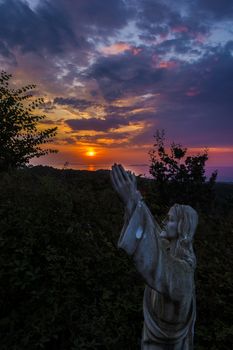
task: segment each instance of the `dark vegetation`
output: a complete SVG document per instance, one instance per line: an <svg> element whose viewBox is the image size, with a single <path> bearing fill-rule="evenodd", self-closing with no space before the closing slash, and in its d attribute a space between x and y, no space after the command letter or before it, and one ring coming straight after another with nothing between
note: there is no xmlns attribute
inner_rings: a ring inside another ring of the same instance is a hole
<svg viewBox="0 0 233 350"><path fill-rule="evenodd" d="M57 127L49 128L45 130L39 130L38 125L45 117L45 115L38 114L37 110L43 108L44 104L43 98L36 98L32 96L36 94L35 89L37 85L31 84L15 89L10 86L12 75L2 71L0 75L0 158L0 171L17 168L24 166L28 163L31 158L38 157L51 153L57 153L57 150L42 148L40 145L53 141L52 137L56 135L57 131Z"/></svg>
<svg viewBox="0 0 233 350"><path fill-rule="evenodd" d="M0 172L0 310L0 350L78 350L87 349L132 350L139 349L143 319L142 310L142 301L144 285L131 260L124 252L117 249L117 242L123 222L123 207L111 186L108 171L98 171L94 172L67 170L58 170L53 168L40 166L29 168ZM196 272L197 307L197 318L195 334L195 350L228 350L232 347L233 333L232 323L233 307L232 299L233 289L232 262L233 248L233 184L215 183L216 194L209 211L205 208L199 210L199 224L194 243L198 264ZM159 222L167 209L158 203L153 180L138 178L138 186L150 208Z"/></svg>
<svg viewBox="0 0 233 350"><path fill-rule="evenodd" d="M155 196L160 207L157 210L161 213L176 202L190 205L199 211L208 212L214 206L216 193L214 189L217 177L217 169L212 173L209 179L205 176L205 164L208 159L208 149L205 149L203 154L198 153L197 155L190 156L186 156L187 148L181 146L181 144L172 142L169 151L166 151L165 146L165 130L157 130L154 136L155 140L153 147L149 152L150 158L150 173L155 181L153 182L154 186L151 192Z"/></svg>

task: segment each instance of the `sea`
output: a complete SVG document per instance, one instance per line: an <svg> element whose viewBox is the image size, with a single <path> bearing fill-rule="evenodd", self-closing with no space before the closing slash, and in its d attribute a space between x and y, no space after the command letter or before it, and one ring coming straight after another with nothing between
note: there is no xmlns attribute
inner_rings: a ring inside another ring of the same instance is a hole
<svg viewBox="0 0 233 350"><path fill-rule="evenodd" d="M212 173L216 170L218 170L217 182L228 182L233 183L233 166L206 166L205 169L205 175L207 179L208 180ZM108 164L102 163L96 164L88 163L90 164L76 163L71 163L67 162L64 164L55 164L51 166L53 166L60 169L64 169L85 170L93 171L100 170L100 169L107 170L105 169L111 170L111 168L112 164ZM137 175L140 175L144 177L151 177L149 170L149 164L122 164L126 170L129 170Z"/></svg>

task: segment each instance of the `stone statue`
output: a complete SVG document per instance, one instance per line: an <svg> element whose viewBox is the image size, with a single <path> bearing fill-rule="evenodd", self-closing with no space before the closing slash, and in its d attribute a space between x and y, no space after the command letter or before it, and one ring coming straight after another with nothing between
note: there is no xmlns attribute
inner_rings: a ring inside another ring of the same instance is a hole
<svg viewBox="0 0 233 350"><path fill-rule="evenodd" d="M198 223L198 213L188 205L174 204L170 209L161 229L144 202L140 193L137 189L136 178L134 174L129 171L125 171L122 165L114 164L110 173L112 185L125 205L124 225L122 229L118 243L118 247L124 250L128 255L132 256L136 267L146 284L144 292L143 305L144 320L141 344L141 350L193 350L193 339L196 314L194 272L196 265L196 260L192 244L193 237Z"/></svg>

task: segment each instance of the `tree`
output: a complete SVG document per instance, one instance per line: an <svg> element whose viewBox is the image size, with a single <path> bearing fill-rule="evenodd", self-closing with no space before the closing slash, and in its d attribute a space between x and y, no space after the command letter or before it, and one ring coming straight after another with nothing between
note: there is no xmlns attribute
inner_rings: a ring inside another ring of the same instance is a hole
<svg viewBox="0 0 233 350"><path fill-rule="evenodd" d="M28 163L31 158L38 157L51 153L57 153L57 150L40 148L40 145L49 142L54 141L50 138L56 135L57 127L49 128L42 131L38 129L38 123L46 117L45 115L39 115L36 113L36 109L41 107L44 102L43 98L34 98L31 102L32 94L32 90L35 89L36 85L27 85L17 89L9 88L9 80L11 79L12 75L2 71L0 78L0 170L7 170L11 168L16 168L24 166Z"/></svg>
<svg viewBox="0 0 233 350"><path fill-rule="evenodd" d="M165 130L160 131L158 129L154 137L156 141L153 148L149 152L151 164L150 165L150 173L155 181L156 198L161 207L168 207L176 202L183 204L188 204L200 210L208 211L208 208L214 203L215 195L215 190L214 186L217 178L217 169L212 173L208 181L206 181L205 170L205 164L208 159L208 149L205 149L203 154L199 154L195 156L187 156L183 162L182 161L188 149L181 146L183 145L172 142L170 146L171 155L167 154L164 147L165 135Z"/></svg>

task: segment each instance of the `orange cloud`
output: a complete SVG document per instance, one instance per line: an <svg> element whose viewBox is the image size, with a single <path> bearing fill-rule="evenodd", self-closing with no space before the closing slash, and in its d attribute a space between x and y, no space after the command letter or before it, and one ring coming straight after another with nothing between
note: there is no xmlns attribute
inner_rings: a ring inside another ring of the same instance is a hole
<svg viewBox="0 0 233 350"><path fill-rule="evenodd" d="M174 61L161 61L159 64L159 68L164 68L169 69L176 68L178 65L178 63Z"/></svg>
<svg viewBox="0 0 233 350"><path fill-rule="evenodd" d="M142 49L135 47L127 43L123 42L117 42L119 43L115 43L109 46L104 47L100 49L101 53L102 53L106 55L116 55L122 53L126 51L130 51L135 55L139 54L142 50Z"/></svg>

